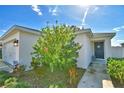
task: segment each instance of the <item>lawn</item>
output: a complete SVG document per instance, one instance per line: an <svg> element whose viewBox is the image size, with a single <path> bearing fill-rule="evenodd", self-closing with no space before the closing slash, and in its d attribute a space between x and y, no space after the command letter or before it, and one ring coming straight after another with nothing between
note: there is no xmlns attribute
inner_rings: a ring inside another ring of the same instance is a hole
<svg viewBox="0 0 124 93"><path fill-rule="evenodd" d="M77 77L75 81L75 83L71 84L69 84L69 76L66 71L61 71L57 70L53 72L50 72L50 68L49 70L48 67L42 66L44 67L37 68L34 70L27 71L23 72L18 76L19 75L15 73L10 75L12 76L10 77L15 77L20 81L22 81L27 83L31 86L29 87L36 88L42 88L55 87L70 88L76 88L78 83L79 83L80 80L83 75L84 71L83 69L77 68L77 74L76 78ZM56 86L53 86L54 85Z"/></svg>

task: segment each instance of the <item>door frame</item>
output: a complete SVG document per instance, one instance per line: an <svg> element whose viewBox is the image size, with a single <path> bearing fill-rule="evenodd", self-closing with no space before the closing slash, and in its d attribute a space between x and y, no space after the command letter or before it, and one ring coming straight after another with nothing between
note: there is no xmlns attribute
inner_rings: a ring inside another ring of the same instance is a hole
<svg viewBox="0 0 124 93"><path fill-rule="evenodd" d="M105 59L105 41L103 40L98 40L100 41L94 41L94 45L93 43L94 47L94 55L96 59ZM95 43L97 42L103 42L103 58L96 58L95 51L96 51L95 47Z"/></svg>

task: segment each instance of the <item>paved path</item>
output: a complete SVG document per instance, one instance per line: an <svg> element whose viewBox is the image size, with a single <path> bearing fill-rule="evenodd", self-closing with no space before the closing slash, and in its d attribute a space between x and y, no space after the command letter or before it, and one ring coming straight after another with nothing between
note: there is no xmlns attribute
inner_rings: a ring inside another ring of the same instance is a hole
<svg viewBox="0 0 124 93"><path fill-rule="evenodd" d="M97 60L93 62L88 68L84 74L78 85L78 88L104 88L102 87L112 88L113 86L113 84L111 82L110 76L107 74L106 69L105 61L103 60ZM103 85L104 83L104 87Z"/></svg>
<svg viewBox="0 0 124 93"><path fill-rule="evenodd" d="M0 62L0 71L3 71L12 72L12 69L7 65L2 62Z"/></svg>

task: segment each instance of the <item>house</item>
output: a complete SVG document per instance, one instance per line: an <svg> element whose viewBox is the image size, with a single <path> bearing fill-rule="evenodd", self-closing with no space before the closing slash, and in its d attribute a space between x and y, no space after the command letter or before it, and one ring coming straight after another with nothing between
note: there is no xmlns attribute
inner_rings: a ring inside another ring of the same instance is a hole
<svg viewBox="0 0 124 93"><path fill-rule="evenodd" d="M32 60L31 51L32 53L33 49L32 47L36 42L41 33L39 30L37 30L29 28L16 25L15 25L11 27L6 33L1 36L0 41L2 41L2 57L3 61L8 63L12 65L16 64L17 63L24 65L25 65L28 67L30 67L30 64ZM93 58L103 59L107 59L107 58L112 56L111 51L111 40L115 35L115 33L92 33L91 29L77 29L77 37L75 38L75 42L81 43L82 47L79 52L79 57L77 60L77 66L86 69L91 62L92 62Z"/></svg>
<svg viewBox="0 0 124 93"><path fill-rule="evenodd" d="M30 67L30 64L32 60L31 53L33 51L32 47L33 45L36 41L40 35L40 31L38 30L28 28L20 26L15 25L11 27L6 33L1 36L0 41L2 41L2 57L3 61L12 65L19 63L19 64L24 65L28 67Z"/></svg>

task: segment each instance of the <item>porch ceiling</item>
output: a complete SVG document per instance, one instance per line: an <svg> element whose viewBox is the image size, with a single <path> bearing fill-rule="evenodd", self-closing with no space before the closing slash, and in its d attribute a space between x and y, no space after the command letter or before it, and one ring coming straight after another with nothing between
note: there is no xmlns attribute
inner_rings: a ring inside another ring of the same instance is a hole
<svg viewBox="0 0 124 93"><path fill-rule="evenodd" d="M89 40L94 41L104 41L106 38L105 37L95 38L94 37Z"/></svg>

